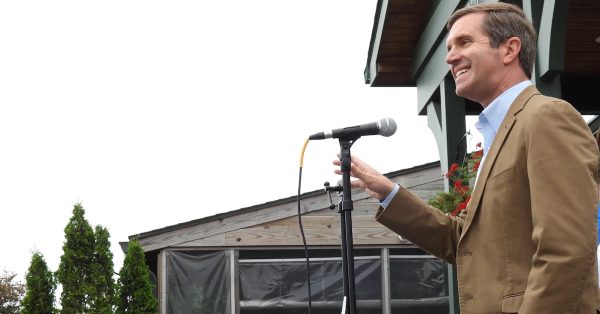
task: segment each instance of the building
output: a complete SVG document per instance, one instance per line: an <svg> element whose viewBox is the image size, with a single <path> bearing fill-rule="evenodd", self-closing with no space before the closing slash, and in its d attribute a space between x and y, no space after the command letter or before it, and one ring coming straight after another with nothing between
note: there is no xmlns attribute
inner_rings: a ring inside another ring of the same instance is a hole
<svg viewBox="0 0 600 314"><path fill-rule="evenodd" d="M308 294L305 253L299 225L297 196L295 196L150 231L129 238L137 238L146 252L147 261L156 279L161 313L281 313L304 313L308 305ZM364 313L447 313L448 305L447 264L427 254L373 220L377 203L364 192L356 190L352 195L354 206L352 213L357 307ZM313 313L341 313L343 295L341 245L341 216L336 208L330 209L330 200L324 189L301 194L302 223L311 262L311 289ZM443 181L439 164L435 162L387 174L390 178L408 188L425 200L443 190ZM334 193L332 199L336 205L340 197Z"/></svg>

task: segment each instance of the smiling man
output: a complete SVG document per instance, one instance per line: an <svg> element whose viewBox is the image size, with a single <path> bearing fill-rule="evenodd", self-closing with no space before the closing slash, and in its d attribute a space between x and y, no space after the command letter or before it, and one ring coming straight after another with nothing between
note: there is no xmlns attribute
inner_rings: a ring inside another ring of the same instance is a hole
<svg viewBox="0 0 600 314"><path fill-rule="evenodd" d="M353 187L363 188L372 196L382 201L375 218L379 222L430 253L456 265L461 314L519 313L524 314L594 314L600 307L596 269L598 147L582 116L568 102L542 95L530 81L535 57L536 32L519 7L499 2L466 7L455 12L448 21L447 54L446 60L456 83L456 94L480 103L484 109L476 125L484 137L484 154L465 220L451 217L428 205L402 187L396 184L356 157L352 159L351 175L358 179L352 182Z"/></svg>

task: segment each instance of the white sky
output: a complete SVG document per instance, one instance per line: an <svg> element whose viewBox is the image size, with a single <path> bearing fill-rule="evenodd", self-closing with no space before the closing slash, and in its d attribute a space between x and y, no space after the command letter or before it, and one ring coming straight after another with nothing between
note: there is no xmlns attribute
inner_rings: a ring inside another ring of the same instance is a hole
<svg viewBox="0 0 600 314"><path fill-rule="evenodd" d="M101 224L110 230L116 272L121 268L123 255L117 243L134 234L290 196L296 195L300 153L305 137L316 132L375 121L390 116L398 123L398 132L388 139L380 136L361 137L352 148L353 155L360 156L384 173L438 160L437 147L425 117L417 115L415 88L374 88L364 84L363 76L377 1L308 0L304 1L261 0L203 1L97 1L0 1L0 174L1 248L0 267L25 276L33 250L41 251L53 272L59 265L66 226L74 204L81 201L91 226ZM310 142L306 151L302 192L321 189L324 181L338 182L331 163L340 147L336 140Z"/></svg>

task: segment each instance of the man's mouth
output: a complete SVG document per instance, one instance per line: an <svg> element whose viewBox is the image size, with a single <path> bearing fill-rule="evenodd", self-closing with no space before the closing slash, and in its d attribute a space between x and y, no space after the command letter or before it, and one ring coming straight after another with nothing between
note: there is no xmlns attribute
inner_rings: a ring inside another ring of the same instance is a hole
<svg viewBox="0 0 600 314"><path fill-rule="evenodd" d="M467 69L463 69L457 72L456 73L456 78L460 77L462 75L470 70L470 68L465 68Z"/></svg>

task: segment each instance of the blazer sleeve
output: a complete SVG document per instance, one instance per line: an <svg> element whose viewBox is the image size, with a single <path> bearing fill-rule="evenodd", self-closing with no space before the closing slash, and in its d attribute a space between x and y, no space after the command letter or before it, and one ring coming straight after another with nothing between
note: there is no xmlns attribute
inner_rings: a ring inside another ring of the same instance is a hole
<svg viewBox="0 0 600 314"><path fill-rule="evenodd" d="M590 281L595 261L596 245L598 149L589 129L579 113L566 102L548 97L548 100L533 109L534 113L528 121L529 125L526 138L527 160L527 169L529 181L533 230L531 239L535 249L522 305L518 313L574 313L581 300L582 293ZM547 309L548 303L558 305Z"/></svg>
<svg viewBox="0 0 600 314"><path fill-rule="evenodd" d="M391 202L385 209L380 206L375 218L378 222L400 235L427 252L449 263L455 264L456 250L463 224L463 220L458 218L448 216L439 210L430 206L402 186Z"/></svg>

